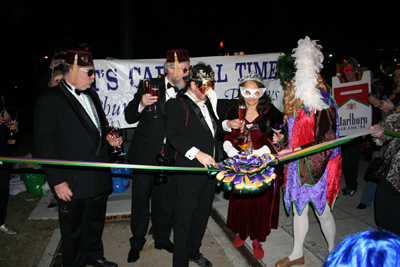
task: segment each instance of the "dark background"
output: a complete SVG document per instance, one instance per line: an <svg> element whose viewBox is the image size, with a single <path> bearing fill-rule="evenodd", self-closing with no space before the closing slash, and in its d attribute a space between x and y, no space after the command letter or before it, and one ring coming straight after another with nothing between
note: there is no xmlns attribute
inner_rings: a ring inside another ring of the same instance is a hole
<svg viewBox="0 0 400 267"><path fill-rule="evenodd" d="M16 0L1 2L2 76L2 86L1 91L13 105L31 109L38 94L37 85L38 81L50 62L45 56L50 56L57 47L64 49L81 49L79 44L88 43L95 59L102 59L107 57L139 59L146 58L165 58L166 49L188 49L191 57L207 56L244 51L248 54L278 52L290 53L299 39L308 36L322 44L325 56L323 76L330 84L331 76L335 75L335 63L341 63L348 56L356 57L361 65L373 71L373 76L390 81L379 69L379 64L385 59L400 58L397 50L400 40L398 25L397 4L386 5L381 0L368 5L366 2L310 1L306 4L289 1L243 1L239 3L220 1L137 1L119 0L109 1L102 5L99 1L41 1ZM222 40L224 44L223 49L218 49Z"/></svg>

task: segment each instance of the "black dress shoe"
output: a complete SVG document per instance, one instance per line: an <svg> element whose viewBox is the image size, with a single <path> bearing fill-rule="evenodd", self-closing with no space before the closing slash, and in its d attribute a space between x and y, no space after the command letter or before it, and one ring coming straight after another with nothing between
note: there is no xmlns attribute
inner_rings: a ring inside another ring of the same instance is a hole
<svg viewBox="0 0 400 267"><path fill-rule="evenodd" d="M166 245L159 245L155 244L155 248L159 250L162 250L163 249L169 252L169 253L173 253L173 249L174 245L172 242L168 242L170 243Z"/></svg>
<svg viewBox="0 0 400 267"><path fill-rule="evenodd" d="M127 262L135 262L139 259L140 255L138 254L140 254L140 250L136 248L131 248L129 252Z"/></svg>
<svg viewBox="0 0 400 267"><path fill-rule="evenodd" d="M357 209L366 209L367 205L363 204L365 203L360 202L360 203L357 207Z"/></svg>
<svg viewBox="0 0 400 267"><path fill-rule="evenodd" d="M102 258L97 260L93 263L89 264L90 266L101 267L118 267L118 265L116 263L105 260L107 259L103 257Z"/></svg>
<svg viewBox="0 0 400 267"><path fill-rule="evenodd" d="M213 266L211 262L202 255L204 254L198 253L198 255L194 258L189 258L189 262L190 261L197 263L200 266Z"/></svg>

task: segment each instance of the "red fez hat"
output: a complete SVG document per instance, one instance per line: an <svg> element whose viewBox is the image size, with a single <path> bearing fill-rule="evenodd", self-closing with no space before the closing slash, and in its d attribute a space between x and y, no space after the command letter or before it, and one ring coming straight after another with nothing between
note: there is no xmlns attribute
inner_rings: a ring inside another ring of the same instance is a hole
<svg viewBox="0 0 400 267"><path fill-rule="evenodd" d="M175 49L177 50L169 50L167 51L166 62L169 63L173 63L175 64L174 69L174 77L178 77L179 75L179 63L188 62L190 62L189 55L187 50L181 50Z"/></svg>
<svg viewBox="0 0 400 267"><path fill-rule="evenodd" d="M93 60L91 52L87 51L73 50L68 50L66 56L65 60L65 64L72 65L76 64L80 67L86 67L93 66ZM77 58L77 62L75 64L75 57Z"/></svg>
<svg viewBox="0 0 400 267"><path fill-rule="evenodd" d="M70 65L74 66L73 67L72 79L71 84L75 85L77 81L78 66L79 67L90 67L94 65L92 56L91 52L87 51L73 50L68 50L66 55L65 64Z"/></svg>

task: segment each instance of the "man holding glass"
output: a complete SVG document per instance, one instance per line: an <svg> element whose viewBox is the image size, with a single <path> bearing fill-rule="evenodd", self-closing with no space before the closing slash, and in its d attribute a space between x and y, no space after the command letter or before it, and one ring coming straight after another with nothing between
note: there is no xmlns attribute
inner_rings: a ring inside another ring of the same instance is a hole
<svg viewBox="0 0 400 267"><path fill-rule="evenodd" d="M168 50L164 68L165 76L142 81L134 97L125 109L125 120L130 124L140 122L135 131L127 156L128 161L132 164L160 165L155 156L162 153L165 135L164 106L169 99L175 98L178 90L186 87L185 77L189 75L190 62L188 50ZM157 172L135 170L132 175L132 202L131 225L132 236L130 240L131 249L128 255L128 262L135 262L139 259L139 255L146 241L145 236L148 230L150 211L149 201L151 196L151 213L153 237L155 241L155 248L160 250L164 249L172 254L174 244L169 239L171 232L175 203L175 184L169 175L161 177ZM150 90L158 88L158 97Z"/></svg>
<svg viewBox="0 0 400 267"><path fill-rule="evenodd" d="M97 93L90 89L95 77L92 54L86 51L68 50L63 69L63 80L54 89L41 93L36 102L34 116L34 134L37 151L40 158L78 161L99 162L109 162L109 145L120 146L122 141L119 137L118 141L106 132L107 121ZM51 165L43 165L44 171L49 184L57 198L59 210L59 216L63 256L63 266L91 266L114 267L118 264L105 260L104 255L103 244L101 239L105 221L106 205L109 193L112 189L112 182L109 169L103 168Z"/></svg>

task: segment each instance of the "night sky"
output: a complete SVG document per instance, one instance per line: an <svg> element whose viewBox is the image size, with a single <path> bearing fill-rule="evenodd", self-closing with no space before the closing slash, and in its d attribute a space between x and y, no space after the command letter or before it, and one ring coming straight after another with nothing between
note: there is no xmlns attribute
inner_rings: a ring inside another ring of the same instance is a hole
<svg viewBox="0 0 400 267"><path fill-rule="evenodd" d="M220 41L224 42L223 52L244 51L248 54L278 52L290 53L297 44L298 39L308 36L312 39L320 40L325 55L333 54L332 58L325 57L325 67L323 75L326 79L335 74L334 66L348 56L355 56L361 64L379 75L379 63L382 58L397 56L400 43L397 7L381 4L367 5L365 1L352 4L330 1L310 1L306 4L294 4L290 1L259 1L259 5L251 1L244 1L237 5L231 0L228 5L221 3L226 1L132 1L125 0L109 1L105 4L93 1L86 3L82 1L41 1L15 0L1 3L1 30L4 66L7 70L2 72L3 87L1 91L12 97L17 98L25 105L33 105L32 97L37 95L37 83L49 62L44 56L49 56L56 46L65 49L79 49L78 44L89 43L95 60L107 57L120 58L164 58L168 49L188 49L191 57L204 56L214 56L221 52L218 48Z"/></svg>

